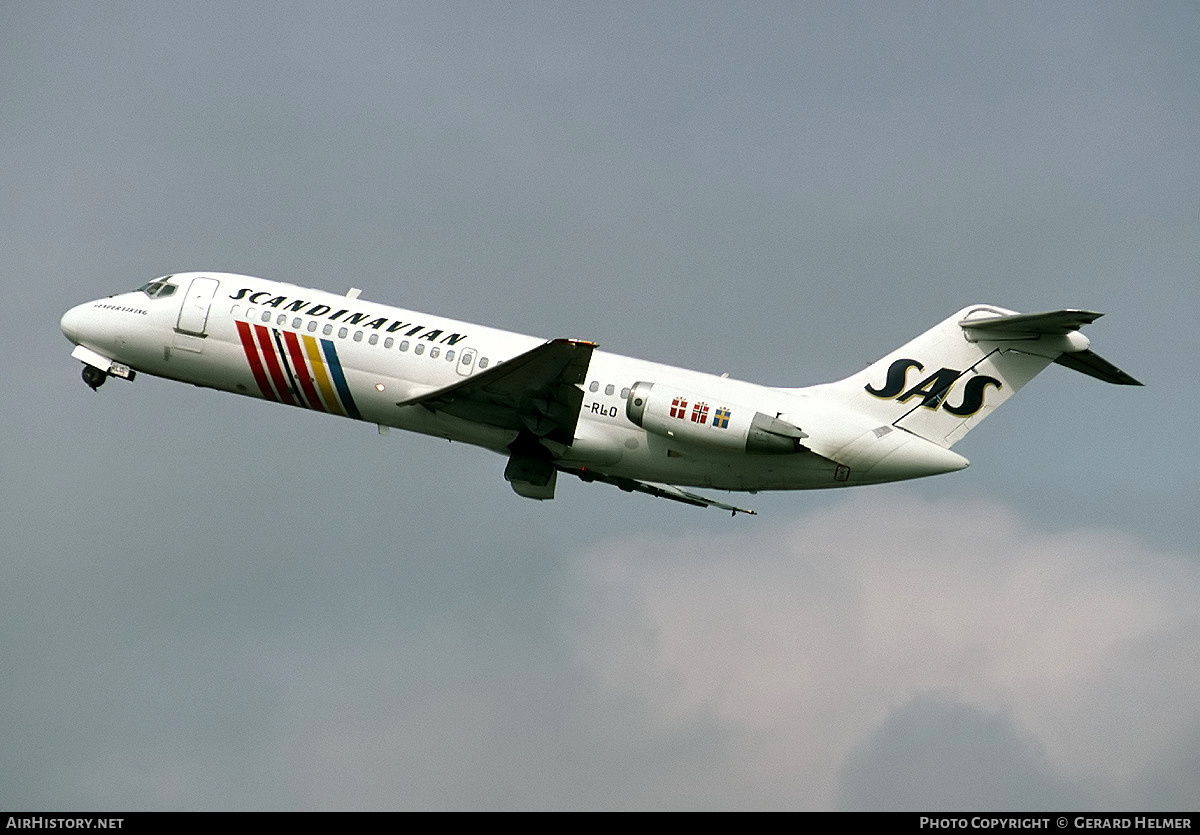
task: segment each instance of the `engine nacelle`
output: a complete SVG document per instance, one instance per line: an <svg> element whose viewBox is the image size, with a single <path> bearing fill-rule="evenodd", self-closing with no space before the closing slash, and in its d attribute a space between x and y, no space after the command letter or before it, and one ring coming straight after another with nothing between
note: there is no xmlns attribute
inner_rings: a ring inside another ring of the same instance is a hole
<svg viewBox="0 0 1200 835"><path fill-rule="evenodd" d="M626 404L626 414L630 421L651 433L699 445L754 454L787 454L801 451L800 440L808 436L799 427L766 414L728 401L720 397L708 398L672 387L660 386L642 380L631 388Z"/></svg>

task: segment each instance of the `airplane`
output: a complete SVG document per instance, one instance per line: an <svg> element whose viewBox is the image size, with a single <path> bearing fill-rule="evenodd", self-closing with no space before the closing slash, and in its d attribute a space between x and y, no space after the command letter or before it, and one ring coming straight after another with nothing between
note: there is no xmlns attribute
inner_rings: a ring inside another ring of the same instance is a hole
<svg viewBox="0 0 1200 835"><path fill-rule="evenodd" d="M1095 353L1080 328L1103 315L1079 309L1023 314L989 304L969 305L866 368L839 381L800 388L771 387L599 351L593 342L570 338L542 339L361 300L357 287L342 295L259 278L219 272L188 272L155 278L135 290L77 305L62 315L61 326L88 386L96 390L111 377L132 381L140 373L376 424L382 433L393 427L484 447L508 458L503 475L517 495L541 501L554 498L558 473L693 505L749 514L756 511L694 493L689 487L750 492L846 487L890 482L958 471L970 462L950 448L1052 362L1116 385L1142 384Z"/></svg>

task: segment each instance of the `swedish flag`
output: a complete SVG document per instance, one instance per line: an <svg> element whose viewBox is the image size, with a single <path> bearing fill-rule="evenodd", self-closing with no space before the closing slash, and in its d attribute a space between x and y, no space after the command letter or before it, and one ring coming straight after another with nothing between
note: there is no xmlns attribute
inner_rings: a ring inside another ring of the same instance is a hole
<svg viewBox="0 0 1200 835"><path fill-rule="evenodd" d="M715 411L712 421L712 426L721 429L727 429L731 413L727 408L719 407Z"/></svg>

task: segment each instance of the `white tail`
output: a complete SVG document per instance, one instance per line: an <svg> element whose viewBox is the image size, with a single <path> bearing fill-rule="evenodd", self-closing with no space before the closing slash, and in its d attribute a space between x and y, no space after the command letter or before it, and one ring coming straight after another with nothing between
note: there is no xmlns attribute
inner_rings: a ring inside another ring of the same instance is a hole
<svg viewBox="0 0 1200 835"><path fill-rule="evenodd" d="M1066 310L1035 314L1020 314L995 306L973 305L960 311L859 373L825 388L851 408L874 417L881 423L898 427L948 449L1049 364L1056 362L1109 382L1136 386L1141 384L1088 350L1090 341L1077 329L1103 315L1086 311Z"/></svg>

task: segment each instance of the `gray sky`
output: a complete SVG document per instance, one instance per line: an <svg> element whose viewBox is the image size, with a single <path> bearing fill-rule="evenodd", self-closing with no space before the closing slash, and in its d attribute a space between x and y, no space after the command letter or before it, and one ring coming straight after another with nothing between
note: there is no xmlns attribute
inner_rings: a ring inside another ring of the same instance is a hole
<svg viewBox="0 0 1200 835"><path fill-rule="evenodd" d="M7 356L0 450L0 807L41 809L544 808L1193 808L1200 777L1200 645L1195 346L1200 230L1200 12L1194 4L228 4L0 3L0 336ZM168 272L220 269L296 282L548 337L593 338L605 349L769 383L800 386L848 375L970 302L1031 311L1078 306L1112 314L1087 330L1099 352L1148 384L1117 389L1053 366L957 448L974 466L950 477L861 490L742 497L763 515L738 519L566 480L552 504L518 499L502 479L503 459L478 450L142 377L89 392L57 326L65 308Z"/></svg>

